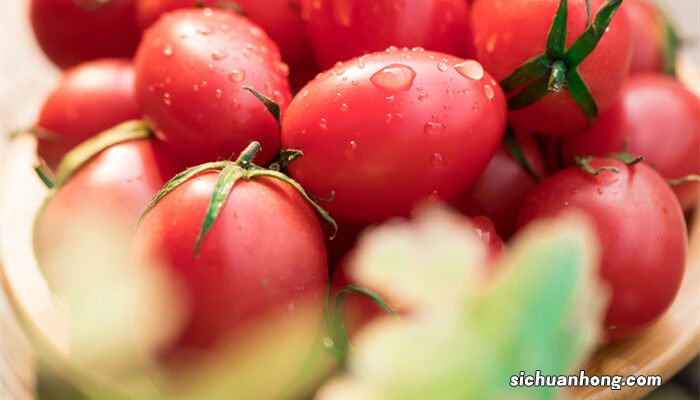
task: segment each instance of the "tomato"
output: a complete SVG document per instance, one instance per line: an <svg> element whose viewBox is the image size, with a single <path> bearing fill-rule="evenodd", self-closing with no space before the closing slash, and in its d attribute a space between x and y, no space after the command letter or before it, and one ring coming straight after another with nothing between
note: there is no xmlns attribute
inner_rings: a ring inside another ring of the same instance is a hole
<svg viewBox="0 0 700 400"><path fill-rule="evenodd" d="M632 42L632 57L630 70L631 74L661 72L673 72L673 62L675 62L675 54L676 38L671 26L662 13L653 3L647 0L625 0L624 6L629 16Z"/></svg>
<svg viewBox="0 0 700 400"><path fill-rule="evenodd" d="M341 1L331 0L302 0L302 15L306 20L309 33L317 63L323 68L328 68L338 61L343 61L370 52L383 50L389 46L408 47L423 47L429 50L439 51L462 57L473 56L473 48L468 22L467 7L462 0L428 0L416 1L370 0Z"/></svg>
<svg viewBox="0 0 700 400"><path fill-rule="evenodd" d="M625 84L619 99L613 107L602 115L590 131L582 135L567 137L564 142L563 152L566 160L571 161L576 155L603 155L622 151L626 143L631 154L644 156L648 164L652 166L666 179L676 179L693 174L700 174L700 99L681 84L673 79L662 75L640 75L631 77ZM684 209L692 209L700 196L700 183L686 183L673 187Z"/></svg>
<svg viewBox="0 0 700 400"><path fill-rule="evenodd" d="M494 223L498 232L504 237L509 238L514 232L517 215L528 192L537 185L536 179L526 172L503 144L493 157L486 169L481 175L476 182L455 204L461 211L468 215L481 215L488 216ZM517 133L516 138L528 162L534 173L541 177L545 176L545 166L543 156L538 145L530 135Z"/></svg>
<svg viewBox="0 0 700 400"><path fill-rule="evenodd" d="M30 7L31 24L39 44L49 59L61 68L68 68L84 61L109 57L128 58L132 57L139 41L139 32L135 16L135 0L32 0Z"/></svg>
<svg viewBox="0 0 700 400"><path fill-rule="evenodd" d="M317 73L311 48L301 16L299 0L269 0L265 1L243 0L236 0L235 4L240 7L242 15L261 26L266 32L279 46L283 60L290 66L291 79L294 86L302 86ZM145 29L150 26L165 12L181 8L192 8L195 2L191 0L137 0L137 8L138 18L141 28ZM217 7L221 2L217 0L204 0L203 5L210 7Z"/></svg>
<svg viewBox="0 0 700 400"><path fill-rule="evenodd" d="M373 53L334 67L311 82L293 99L282 122L282 141L285 148L300 149L305 155L290 165L290 175L316 197L334 198L324 206L332 216L342 222L358 224L379 222L393 216L408 215L417 204L427 198L451 201L469 188L486 166L498 147L505 128L506 108L504 96L498 85L479 63L433 52L390 48L385 52Z"/></svg>
<svg viewBox="0 0 700 400"><path fill-rule="evenodd" d="M258 178L236 182L220 214L203 240L198 257L195 256L195 246L219 173L208 171L197 175L168 194L145 215L135 234L132 257L137 267L156 268L171 277L182 289L187 312L182 328L157 351L166 363L176 366L189 360L192 354L201 355L219 347L224 348L236 342L239 334L255 322L273 312L281 312L285 318L294 318L300 307L294 308L302 300L311 302L320 322L328 279L324 239L319 222L308 202L287 183L269 178Z"/></svg>
<svg viewBox="0 0 700 400"><path fill-rule="evenodd" d="M519 227L534 220L551 217L570 210L580 210L586 214L597 231L602 247L602 257L599 268L601 279L611 287L612 297L604 322L609 338L613 340L629 337L652 324L670 305L678 292L684 271L687 251L687 235L683 213L673 192L659 174L644 163L628 166L614 159L598 158L591 162L591 168L616 167L620 172L602 171L597 177L577 167L571 167L548 178L538 185L528 196L518 218Z"/></svg>
<svg viewBox="0 0 700 400"><path fill-rule="evenodd" d="M544 53L549 31L560 2L559 0L546 0L540 1L518 0L510 1L476 0L473 5L471 15L477 58L497 80L502 81L527 61ZM611 23L593 52L579 65L578 70L596 102L598 110L602 112L612 105L624 79L628 73L630 50L629 23L623 7L614 16ZM518 128L531 132L556 135L569 134L585 130L589 125L587 117L571 95L564 82L565 89L558 92L550 92L538 101L524 108L511 111L510 120ZM587 17L586 2L582 0L568 0L568 29L566 39L567 49L582 35L586 26ZM590 5L594 16L605 0L591 0Z"/></svg>
<svg viewBox="0 0 700 400"><path fill-rule="evenodd" d="M388 313L371 299L359 294L350 293L345 295L345 302L343 308L343 322L350 335L356 332L366 323L375 317ZM486 217L469 218L454 214L456 219L461 223L474 228L475 233L487 248L489 266L493 266L505 253L505 244L496 232L492 221ZM349 285L358 284L352 276L351 268L353 255L351 252L338 267L332 276L331 292L334 296Z"/></svg>
<svg viewBox="0 0 700 400"><path fill-rule="evenodd" d="M197 163L227 159L241 151L253 140L259 141L263 148L257 160L261 165L271 161L278 153L280 142L278 125L273 117L255 96L242 88L248 85L278 102L285 109L291 96L287 75L288 67L281 62L278 48L257 25L229 11L214 9L181 9L167 14L146 31L134 62L137 99L140 107L157 128L157 135L181 157L192 163Z"/></svg>
<svg viewBox="0 0 700 400"><path fill-rule="evenodd" d="M55 168L68 151L85 140L124 121L141 118L141 114L138 110L134 90L134 77L131 65L128 60L111 59L87 62L66 71L58 85L44 102L35 128L38 139L38 155L45 160L49 167Z"/></svg>
<svg viewBox="0 0 700 400"><path fill-rule="evenodd" d="M153 139L140 139L114 145L99 153L78 169L70 179L54 193L39 216L35 228L35 251L40 265L50 283L65 282L65 254L79 254L86 238L108 236L113 241L125 232L132 232L141 213L161 187L182 168L181 162L173 157L164 145ZM59 283L53 286L58 292L69 295ZM79 257L70 259L81 265L95 260L85 260L81 263Z"/></svg>

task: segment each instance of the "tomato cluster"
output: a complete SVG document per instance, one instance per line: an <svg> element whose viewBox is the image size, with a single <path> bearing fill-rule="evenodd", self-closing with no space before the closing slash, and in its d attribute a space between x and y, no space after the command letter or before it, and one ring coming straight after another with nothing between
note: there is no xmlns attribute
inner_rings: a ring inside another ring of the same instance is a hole
<svg viewBox="0 0 700 400"><path fill-rule="evenodd" d="M396 217L407 217L426 204L439 203L455 207L487 245L493 262L507 249L503 243L530 222L576 210L586 215L599 234L601 245L600 277L613 292L604 325L610 339L625 339L655 322L671 304L683 278L688 240L684 213L698 204L700 164L700 100L672 76L676 37L663 15L644 0L474 0L272 1L118 0L32 0L31 21L45 55L67 71L55 91L46 100L35 127L44 178L56 184L36 223L35 246L48 280L62 273L53 259L72 239L69 221L96 212L109 214L126 227L136 226L129 263L135 272L154 268L176 281L186 304L186 322L158 350L163 364L183 366L192 358L231 344L248 325L273 312L294 319L301 301L321 316L329 284L335 294L353 281L345 268L361 230ZM353 328L381 310L368 299L348 301L348 325Z"/></svg>

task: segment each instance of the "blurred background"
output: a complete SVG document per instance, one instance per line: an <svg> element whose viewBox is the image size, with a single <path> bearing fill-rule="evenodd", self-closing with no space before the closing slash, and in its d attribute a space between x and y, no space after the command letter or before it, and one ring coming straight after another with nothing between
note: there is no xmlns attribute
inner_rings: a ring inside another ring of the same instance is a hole
<svg viewBox="0 0 700 400"><path fill-rule="evenodd" d="M44 95L55 85L60 71L45 59L33 38L28 19L28 0L1 0L0 8L0 163L4 160L10 133L32 125ZM36 374L28 360L32 355L0 288L0 399L15 400L32 399L33 394L27 389L36 385ZM682 53L683 62L691 62L700 67L700 0L657 0L665 9L675 23L685 47ZM700 374L699 363L697 359L673 380L650 396L648 400L680 400L700 398L699 378ZM700 71L696 77L700 82Z"/></svg>

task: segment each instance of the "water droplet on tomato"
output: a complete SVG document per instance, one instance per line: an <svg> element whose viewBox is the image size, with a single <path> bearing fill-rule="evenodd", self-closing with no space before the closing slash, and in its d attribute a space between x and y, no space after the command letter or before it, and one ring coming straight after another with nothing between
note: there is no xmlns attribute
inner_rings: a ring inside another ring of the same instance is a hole
<svg viewBox="0 0 700 400"><path fill-rule="evenodd" d="M229 54L225 51L216 50L211 54L211 58L215 61L218 61L223 59L227 57L228 55Z"/></svg>
<svg viewBox="0 0 700 400"><path fill-rule="evenodd" d="M349 108L349 107L347 103L343 103L340 108L341 108L342 113L343 112L347 112Z"/></svg>
<svg viewBox="0 0 700 400"><path fill-rule="evenodd" d="M166 45L163 51L163 54L168 57L172 56L174 51L171 45Z"/></svg>
<svg viewBox="0 0 700 400"><path fill-rule="evenodd" d="M214 69L214 64L212 63L208 63L207 68L209 71L213 71Z"/></svg>
<svg viewBox="0 0 700 400"><path fill-rule="evenodd" d="M209 17L213 15L213 12L211 8L204 8L202 13L203 13L204 16Z"/></svg>
<svg viewBox="0 0 700 400"><path fill-rule="evenodd" d="M326 118L321 118L320 123L319 121L319 125L323 130L327 129L328 123Z"/></svg>
<svg viewBox="0 0 700 400"><path fill-rule="evenodd" d="M345 156L349 159L353 159L356 154L358 148L358 144L355 140L351 140L345 150Z"/></svg>
<svg viewBox="0 0 700 400"><path fill-rule="evenodd" d="M340 25L347 28L351 26L353 21L353 9L354 7L353 0L334 0L332 5L333 9L333 16L336 22Z"/></svg>
<svg viewBox="0 0 700 400"><path fill-rule="evenodd" d="M436 168L443 168L447 166L448 165L442 153L437 152L439 153L434 153L431 158L431 164Z"/></svg>
<svg viewBox="0 0 700 400"><path fill-rule="evenodd" d="M230 81L238 83L242 82L245 78L245 71L240 69L233 69L229 75L229 79Z"/></svg>
<svg viewBox="0 0 700 400"><path fill-rule="evenodd" d="M447 87L446 92L449 97L454 97L455 93L453 89L452 88L448 88Z"/></svg>
<svg viewBox="0 0 700 400"><path fill-rule="evenodd" d="M484 88L484 93L489 101L493 100L494 96L495 98L495 93L494 88L490 85L485 85Z"/></svg>
<svg viewBox="0 0 700 400"><path fill-rule="evenodd" d="M431 136L436 136L441 134L446 130L445 126L441 123L436 121L429 121L424 125L424 129L423 129L425 133Z"/></svg>
<svg viewBox="0 0 700 400"><path fill-rule="evenodd" d="M418 96L418 100L422 103L426 103L428 100L429 96L426 94L424 93L422 93Z"/></svg>
<svg viewBox="0 0 700 400"><path fill-rule="evenodd" d="M412 68L402 64L391 64L379 70L371 76L370 81L378 88L390 91L404 91L409 89L413 84L416 74Z"/></svg>
<svg viewBox="0 0 700 400"><path fill-rule="evenodd" d="M165 105L170 106L172 105L171 95L168 93L164 93L163 96L163 101Z"/></svg>
<svg viewBox="0 0 700 400"><path fill-rule="evenodd" d="M437 64L437 66L438 70L442 72L446 72L448 69L448 64L442 61Z"/></svg>
<svg viewBox="0 0 700 400"><path fill-rule="evenodd" d="M231 103L230 106L231 109L235 111L235 110L239 110L241 107L239 101L234 99Z"/></svg>
<svg viewBox="0 0 700 400"><path fill-rule="evenodd" d="M483 78L484 74L484 70L482 65L478 61L474 60L467 60L459 64L455 65L455 68L459 74L470 79L479 80Z"/></svg>
<svg viewBox="0 0 700 400"><path fill-rule="evenodd" d="M218 99L220 99L222 97L223 93L221 89L216 89L215 93L215 97Z"/></svg>

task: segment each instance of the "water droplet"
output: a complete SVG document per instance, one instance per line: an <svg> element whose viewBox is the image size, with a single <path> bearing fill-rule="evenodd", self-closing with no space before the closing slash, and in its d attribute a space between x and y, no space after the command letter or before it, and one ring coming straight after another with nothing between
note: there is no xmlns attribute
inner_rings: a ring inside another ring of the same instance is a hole
<svg viewBox="0 0 700 400"><path fill-rule="evenodd" d="M448 111L452 109L452 106L450 104L446 103L443 105L443 109L446 111Z"/></svg>
<svg viewBox="0 0 700 400"><path fill-rule="evenodd" d="M597 192L599 195L603 195L604 193L604 189L602 187L598 187L600 188L597 188Z"/></svg>
<svg viewBox="0 0 700 400"><path fill-rule="evenodd" d="M239 110L241 107L239 101L234 99L231 103L230 106L231 109L235 111L235 110Z"/></svg>
<svg viewBox="0 0 700 400"><path fill-rule="evenodd" d="M240 69L233 69L229 75L229 79L230 81L238 83L242 82L245 78L245 71Z"/></svg>
<svg viewBox="0 0 700 400"><path fill-rule="evenodd" d="M494 98L495 94L494 88L490 85L485 85L484 88L484 94L486 95L487 99L491 101Z"/></svg>
<svg viewBox="0 0 700 400"><path fill-rule="evenodd" d="M385 98L386 102L390 104L394 102L395 100L395 96L393 95L389 96L388 96Z"/></svg>
<svg viewBox="0 0 700 400"><path fill-rule="evenodd" d="M447 166L447 162L442 154L438 152L433 154L431 160L431 164L436 168L443 168Z"/></svg>
<svg viewBox="0 0 700 400"><path fill-rule="evenodd" d="M448 64L442 61L437 64L438 71L444 72L448 70Z"/></svg>
<svg viewBox="0 0 700 400"><path fill-rule="evenodd" d="M484 70L482 65L478 61L472 60L467 60L459 64L455 65L455 69L463 76L475 80L481 80L484 76Z"/></svg>
<svg viewBox="0 0 700 400"><path fill-rule="evenodd" d="M328 123L326 118L321 118L320 123L319 121L319 125L323 130L327 129Z"/></svg>
<svg viewBox="0 0 700 400"><path fill-rule="evenodd" d="M448 88L447 87L446 92L449 97L454 97L455 93L453 89L452 88Z"/></svg>
<svg viewBox="0 0 700 400"><path fill-rule="evenodd" d="M472 106L472 108L473 112L477 112L479 111L479 107L477 103L475 101Z"/></svg>
<svg viewBox="0 0 700 400"><path fill-rule="evenodd" d="M173 54L173 49L171 45L166 45L163 51L163 54L168 57L172 56Z"/></svg>
<svg viewBox="0 0 700 400"><path fill-rule="evenodd" d="M383 68L371 76L370 81L378 88L391 91L404 91L409 89L413 84L416 74L412 68L402 64L392 64Z"/></svg>
<svg viewBox="0 0 700 400"><path fill-rule="evenodd" d="M193 91L198 92L199 90L199 86L198 84L194 84L193 87Z"/></svg>
<svg viewBox="0 0 700 400"><path fill-rule="evenodd" d="M288 65L285 63L279 63L278 68L278 70L283 76L288 77L289 75L290 70Z"/></svg>
<svg viewBox="0 0 700 400"><path fill-rule="evenodd" d="M388 54L394 53L398 51L398 47L397 47L393 45L389 47L384 51Z"/></svg>
<svg viewBox="0 0 700 400"><path fill-rule="evenodd" d="M197 30L200 34L205 35L205 36L209 34L208 28L204 25L200 25L202 26L199 26L198 30Z"/></svg>
<svg viewBox="0 0 700 400"><path fill-rule="evenodd" d="M333 16L337 23L342 26L347 28L351 26L353 21L353 9L354 7L353 0L334 0L332 6L333 4Z"/></svg>
<svg viewBox="0 0 700 400"><path fill-rule="evenodd" d="M148 87L148 91L150 92L154 92L155 91L155 87L153 85L149 85Z"/></svg>
<svg viewBox="0 0 700 400"><path fill-rule="evenodd" d="M355 140L351 140L345 150L345 154L348 159L350 159L354 157L356 153L358 148L358 144Z"/></svg>
<svg viewBox="0 0 700 400"><path fill-rule="evenodd" d="M163 97L163 101L165 105L170 106L171 106L172 103L171 96L169 93L164 93Z"/></svg>
<svg viewBox="0 0 700 400"><path fill-rule="evenodd" d="M222 51L216 50L211 54L211 58L216 61L222 60L228 56L228 54L226 51Z"/></svg>
<svg viewBox="0 0 700 400"><path fill-rule="evenodd" d="M347 112L349 108L348 104L344 103L341 106L341 111L343 112Z"/></svg>
<svg viewBox="0 0 700 400"><path fill-rule="evenodd" d="M215 93L215 97L218 99L220 99L222 97L223 93L221 89L216 89Z"/></svg>
<svg viewBox="0 0 700 400"><path fill-rule="evenodd" d="M366 65L364 61L360 58L361 59L357 59L355 63L357 67L357 68L361 69L365 68Z"/></svg>
<svg viewBox="0 0 700 400"><path fill-rule="evenodd" d="M430 136L434 136L442 134L446 129L445 127L442 123L434 121L428 121L424 126L424 132Z"/></svg>
<svg viewBox="0 0 700 400"><path fill-rule="evenodd" d="M207 68L209 71L213 71L214 69L214 64L212 63L208 63Z"/></svg>
<svg viewBox="0 0 700 400"><path fill-rule="evenodd" d="M208 8L204 8L203 11L203 15L207 17L209 17L213 15L213 13L212 9Z"/></svg>
<svg viewBox="0 0 700 400"><path fill-rule="evenodd" d="M421 93L418 98L418 100L422 103L426 103L428 100L429 96L427 94L423 93Z"/></svg>

